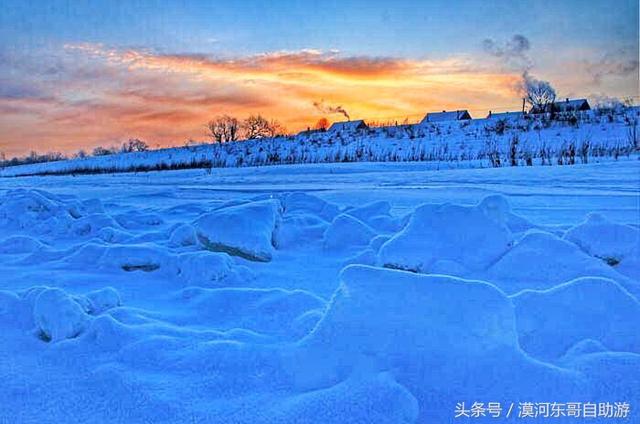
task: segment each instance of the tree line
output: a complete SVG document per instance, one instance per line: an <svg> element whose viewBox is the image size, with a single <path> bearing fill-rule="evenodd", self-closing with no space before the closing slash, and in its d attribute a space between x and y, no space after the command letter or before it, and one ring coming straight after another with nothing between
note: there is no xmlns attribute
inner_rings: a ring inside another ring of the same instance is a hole
<svg viewBox="0 0 640 424"><path fill-rule="evenodd" d="M135 138L125 142L119 147L115 146L109 147L98 146L89 153L82 149L71 156L71 158L84 158L90 156L103 156L120 153L144 152L149 150L149 146L145 141ZM21 157L14 157L8 160L4 153L0 151L0 167L13 166L40 163L57 161L69 159L70 157L64 154L60 152L55 152L39 153L35 151L31 151L28 155Z"/></svg>
<svg viewBox="0 0 640 424"><path fill-rule="evenodd" d="M225 114L214 118L206 124L207 130L207 134L215 143L231 142L246 139L250 140L264 138L271 138L286 135L286 128L278 121L273 119L269 120L261 115L251 115L244 120L240 120L235 117Z"/></svg>

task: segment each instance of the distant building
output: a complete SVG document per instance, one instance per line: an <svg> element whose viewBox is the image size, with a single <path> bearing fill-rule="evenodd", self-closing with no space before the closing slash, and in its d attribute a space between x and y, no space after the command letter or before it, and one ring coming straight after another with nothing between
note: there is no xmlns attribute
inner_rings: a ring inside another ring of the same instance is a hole
<svg viewBox="0 0 640 424"><path fill-rule="evenodd" d="M525 117L525 113L518 111L504 112L494 113L490 111L487 117L487 119L521 119Z"/></svg>
<svg viewBox="0 0 640 424"><path fill-rule="evenodd" d="M366 123L362 120L356 120L352 121L348 121L338 122L332 124L328 131L331 132L356 132L362 130L368 129L369 128Z"/></svg>
<svg viewBox="0 0 640 424"><path fill-rule="evenodd" d="M568 98L563 101L557 101L551 104L546 105L544 108L540 108L532 107L530 113L538 114L541 113L561 113L574 112L587 111L591 109L589 104L586 99L568 99Z"/></svg>
<svg viewBox="0 0 640 424"><path fill-rule="evenodd" d="M451 121L464 120L468 120L472 119L471 116L467 110L459 110L455 111L450 111L434 112L428 113L425 117L421 122L421 124L438 122Z"/></svg>

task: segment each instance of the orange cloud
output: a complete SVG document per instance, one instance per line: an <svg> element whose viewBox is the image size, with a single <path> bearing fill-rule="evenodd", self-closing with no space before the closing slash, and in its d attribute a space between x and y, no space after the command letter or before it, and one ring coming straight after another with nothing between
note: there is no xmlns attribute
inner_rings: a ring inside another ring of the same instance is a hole
<svg viewBox="0 0 640 424"><path fill-rule="evenodd" d="M44 77L38 86L43 92L43 96L20 99L0 98L0 121L4 134L0 148L11 154L20 154L30 150L72 150L119 142L130 137L140 137L155 145L179 145L189 138L204 139L204 123L213 116L225 113L243 117L255 112L279 120L293 132L313 125L323 114L312 104L321 100L344 107L352 117L376 120L416 120L427 111L467 107L480 116L496 106L517 106L519 102L513 88L520 77L516 74L487 68L469 58L452 58L440 60L419 60L367 57L345 57L334 51L305 50L293 52L276 52L231 59L220 59L191 55L160 55L149 51L109 49L97 44L65 45L59 78L53 83ZM328 120L340 120L341 115L330 115Z"/></svg>

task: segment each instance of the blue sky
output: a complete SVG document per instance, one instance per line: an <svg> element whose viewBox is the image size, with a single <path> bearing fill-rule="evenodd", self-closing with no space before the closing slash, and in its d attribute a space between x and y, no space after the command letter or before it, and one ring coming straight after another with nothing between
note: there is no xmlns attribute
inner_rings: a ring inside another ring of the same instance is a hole
<svg viewBox="0 0 640 424"><path fill-rule="evenodd" d="M376 1L246 1L232 2L210 1L85 1L60 1L4 0L0 24L3 42L16 42L24 46L79 41L105 43L115 46L143 46L165 52L247 54L278 50L295 50L304 48L337 49L350 54L415 57L477 51L483 38L506 38L515 33L524 34L541 50L555 46L605 48L613 44L638 44L638 2L631 0L585 0L490 1L486 0Z"/></svg>
<svg viewBox="0 0 640 424"><path fill-rule="evenodd" d="M256 112L279 119L293 131L312 125L323 113L315 104L344 107L355 117L380 120L415 119L430 109L467 108L475 115L518 108L522 101L518 90L525 70L536 78L551 81L560 97L587 97L594 102L607 97L638 96L638 0L589 0L485 1L476 0L386 1L223 1L3 0L0 16L0 151L15 153L31 150L68 150L118 142L129 137L147 138L161 145L182 144L186 138L202 138L202 124L214 114L231 113L240 117Z"/></svg>

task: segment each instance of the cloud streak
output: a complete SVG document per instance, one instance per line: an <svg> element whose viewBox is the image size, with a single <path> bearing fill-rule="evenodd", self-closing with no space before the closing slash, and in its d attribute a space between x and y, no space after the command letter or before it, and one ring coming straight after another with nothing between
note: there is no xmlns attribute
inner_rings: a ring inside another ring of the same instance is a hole
<svg viewBox="0 0 640 424"><path fill-rule="evenodd" d="M529 55L531 44L528 38L520 34L514 34L512 38L502 43L497 42L490 38L483 40L482 45L485 52L492 56L501 60L508 66L524 72L528 70L533 66L533 62Z"/></svg>
<svg viewBox="0 0 640 424"><path fill-rule="evenodd" d="M589 73L593 76L593 80L597 85L601 84L604 78L609 77L624 77L634 75L637 77L639 68L639 62L636 49L619 48L615 50L607 52L595 61L586 61L586 67Z"/></svg>
<svg viewBox="0 0 640 424"><path fill-rule="evenodd" d="M4 132L0 144L0 149L10 154L22 154L29 150L73 150L93 147L98 144L115 144L132 137L145 139L155 146L179 145L190 138L203 140L205 132L203 124L217 114L229 114L242 118L255 112L280 120L292 131L305 128L323 116L339 120L340 116L378 120L399 119L409 116L415 119L427 111L456 108L483 109L515 103L514 90L520 78L519 73L492 68L470 57L453 57L437 60L414 60L384 57L346 56L334 51L305 50L273 52L243 57L219 58L200 55L158 54L150 50L114 49L98 44L68 44L54 54L6 58L0 62L0 75L21 75L11 79L13 85L0 95L0 124ZM527 49L521 44L510 48L511 55L525 54Z"/></svg>

